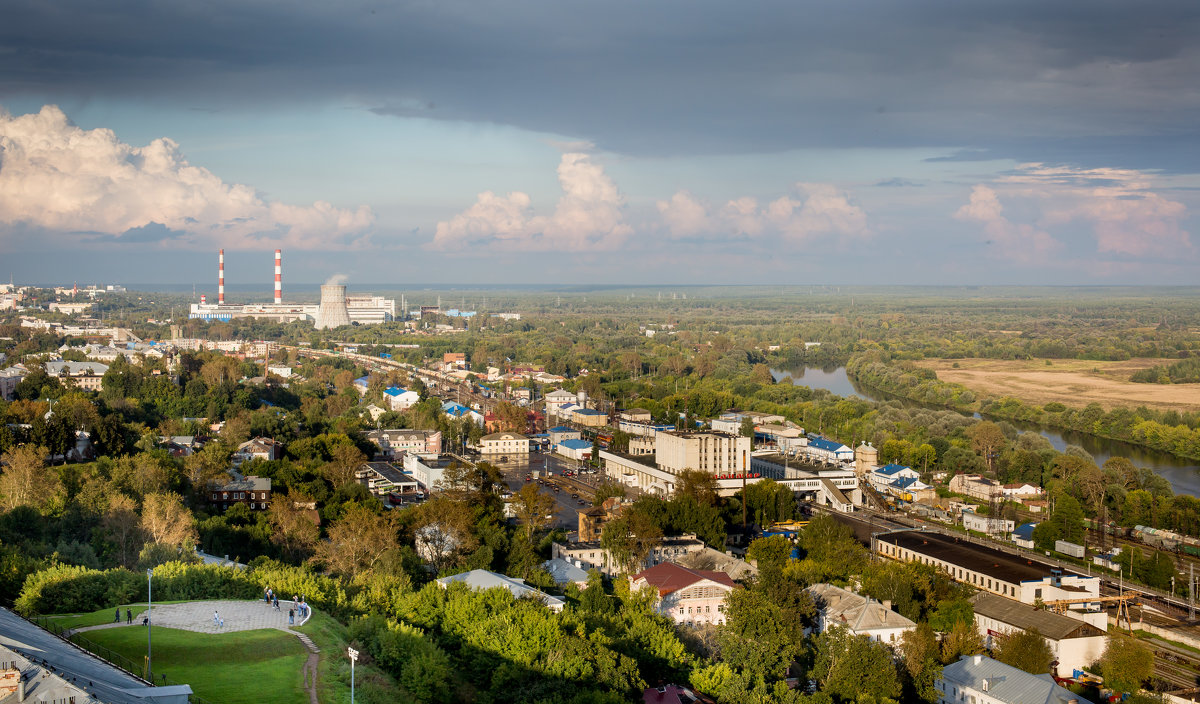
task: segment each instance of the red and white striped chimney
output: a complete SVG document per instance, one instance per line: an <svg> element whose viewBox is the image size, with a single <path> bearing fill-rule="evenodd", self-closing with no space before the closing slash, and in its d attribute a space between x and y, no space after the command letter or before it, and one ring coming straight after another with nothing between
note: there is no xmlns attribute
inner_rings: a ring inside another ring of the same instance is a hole
<svg viewBox="0 0 1200 704"><path fill-rule="evenodd" d="M225 302L224 297L224 253L223 249L219 249L219 263L218 286L218 305L224 305Z"/></svg>
<svg viewBox="0 0 1200 704"><path fill-rule="evenodd" d="M201 293L200 298L200 305L206 305L206 295Z"/></svg>
<svg viewBox="0 0 1200 704"><path fill-rule="evenodd" d="M282 304L281 271L281 249L275 249L275 283L274 304Z"/></svg>

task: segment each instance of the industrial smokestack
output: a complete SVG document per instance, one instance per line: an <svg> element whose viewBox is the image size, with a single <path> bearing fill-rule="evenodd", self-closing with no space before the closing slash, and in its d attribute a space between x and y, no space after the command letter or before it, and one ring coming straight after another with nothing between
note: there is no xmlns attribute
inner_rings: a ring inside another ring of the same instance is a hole
<svg viewBox="0 0 1200 704"><path fill-rule="evenodd" d="M275 285L274 304L282 304L281 271L281 249L275 249Z"/></svg>
<svg viewBox="0 0 1200 704"><path fill-rule="evenodd" d="M218 305L222 305L225 303L224 296L224 254L223 249L219 249L219 264L218 287Z"/></svg>
<svg viewBox="0 0 1200 704"><path fill-rule="evenodd" d="M205 294L201 294L200 299L200 304L202 305L206 305L206 296Z"/></svg>
<svg viewBox="0 0 1200 704"><path fill-rule="evenodd" d="M321 286L321 299L315 322L315 329L328 329L350 324L345 295L346 285L328 283Z"/></svg>

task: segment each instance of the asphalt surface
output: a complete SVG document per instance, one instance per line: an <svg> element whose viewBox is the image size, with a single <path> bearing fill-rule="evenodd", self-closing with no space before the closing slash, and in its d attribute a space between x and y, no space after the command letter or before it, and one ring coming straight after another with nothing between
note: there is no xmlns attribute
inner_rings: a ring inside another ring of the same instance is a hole
<svg viewBox="0 0 1200 704"><path fill-rule="evenodd" d="M565 529L572 534L578 529L578 512L591 507L595 484L602 478L599 473L580 477L563 477L563 471L577 471L579 463L558 456L539 453L532 453L526 456L510 456L507 461L501 461L497 458L488 458L489 462L500 468L511 491L517 492L526 484L525 477L536 470L545 483L538 485L541 492L553 497L556 503L554 525ZM571 494L579 494L579 499L574 498ZM559 491L554 491L554 487L558 487ZM548 470L551 476L546 476Z"/></svg>

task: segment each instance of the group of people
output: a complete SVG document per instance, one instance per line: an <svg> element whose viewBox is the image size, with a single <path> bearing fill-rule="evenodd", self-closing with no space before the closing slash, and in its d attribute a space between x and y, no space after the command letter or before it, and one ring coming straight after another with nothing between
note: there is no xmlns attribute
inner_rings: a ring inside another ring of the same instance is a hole
<svg viewBox="0 0 1200 704"><path fill-rule="evenodd" d="M126 610L126 621L127 625L132 625L132 610L128 608ZM114 623L120 623L121 619L121 610L118 606L115 611L115 618ZM149 623L149 618L148 613L143 618L142 625L146 627Z"/></svg>
<svg viewBox="0 0 1200 704"><path fill-rule="evenodd" d="M289 625L295 625L295 617L299 616L302 620L308 616L310 612L307 604L303 595L293 595L292 603L293 605L288 612ZM276 611L280 611L280 603L278 597L274 592L272 588L268 587L264 590L264 599L267 604L273 607Z"/></svg>

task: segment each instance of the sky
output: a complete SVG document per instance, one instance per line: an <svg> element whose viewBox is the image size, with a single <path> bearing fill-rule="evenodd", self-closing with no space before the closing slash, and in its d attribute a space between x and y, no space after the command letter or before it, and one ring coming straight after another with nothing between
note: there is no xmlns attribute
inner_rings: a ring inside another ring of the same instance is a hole
<svg viewBox="0 0 1200 704"><path fill-rule="evenodd" d="M272 285L273 249L283 249L284 282L318 282L337 272L353 283L418 284L1181 284L1200 282L1200 5L1192 0L1128 2L849 0L843 2L690 0L338 2L235 0L176 1L9 0L0 29L0 274L28 283L192 283L215 290L216 249L226 249L227 283Z"/></svg>

